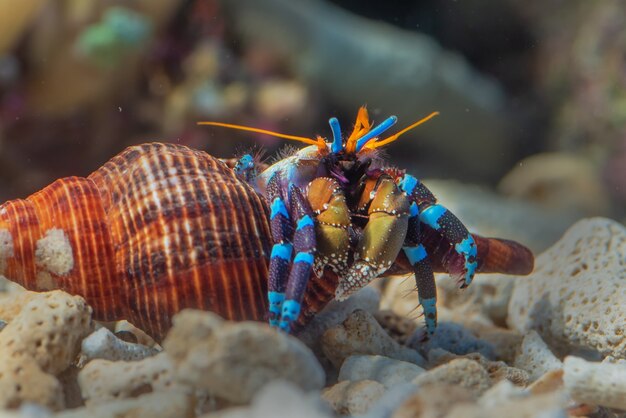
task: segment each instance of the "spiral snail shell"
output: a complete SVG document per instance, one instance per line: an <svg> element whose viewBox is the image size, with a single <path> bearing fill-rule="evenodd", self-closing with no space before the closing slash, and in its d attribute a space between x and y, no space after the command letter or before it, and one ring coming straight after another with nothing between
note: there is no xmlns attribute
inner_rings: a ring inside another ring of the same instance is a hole
<svg viewBox="0 0 626 418"><path fill-rule="evenodd" d="M0 274L30 290L60 289L83 296L93 308L95 318L106 321L125 318L157 338L163 336L169 327L172 315L186 307L211 310L228 319L263 319L266 314L267 264L271 243L265 202L249 185L242 181L221 161L203 152L177 145L152 143L128 148L87 177L69 177L60 179L27 198L8 201L0 206Z"/></svg>

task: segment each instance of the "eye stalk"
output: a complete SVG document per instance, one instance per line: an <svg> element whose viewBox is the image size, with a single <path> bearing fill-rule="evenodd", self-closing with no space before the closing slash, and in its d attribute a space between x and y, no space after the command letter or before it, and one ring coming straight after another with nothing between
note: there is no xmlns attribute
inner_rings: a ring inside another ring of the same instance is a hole
<svg viewBox="0 0 626 418"><path fill-rule="evenodd" d="M375 127L366 134L357 140L356 149L356 153L360 152L363 147L367 142L383 133L393 126L397 121L397 117L395 116L391 116L382 122L382 123Z"/></svg>
<svg viewBox="0 0 626 418"><path fill-rule="evenodd" d="M333 141L331 147L331 152L337 154L343 150L343 146L340 125L338 120L335 116L329 119L329 122L333 136Z"/></svg>

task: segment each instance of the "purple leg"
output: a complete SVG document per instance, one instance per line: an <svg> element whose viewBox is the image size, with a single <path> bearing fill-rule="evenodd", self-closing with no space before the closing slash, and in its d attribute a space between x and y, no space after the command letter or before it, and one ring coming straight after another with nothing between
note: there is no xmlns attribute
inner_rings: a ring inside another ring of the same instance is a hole
<svg viewBox="0 0 626 418"><path fill-rule="evenodd" d="M281 181L280 177L280 173L276 173L268 182L267 193L271 209L270 220L270 228L274 245L271 253L269 269L269 284L268 289L269 311L269 322L271 326L278 326L284 300L293 249L290 239L293 233L293 228L290 219L289 211L287 210L280 186Z"/></svg>
<svg viewBox="0 0 626 418"><path fill-rule="evenodd" d="M296 227L293 238L293 243L295 255L287 283L285 299L282 306L282 315L279 323L279 327L288 333L291 328L291 324L296 321L299 315L302 301L311 272L314 259L316 240L313 213L308 202L300 190L300 189L293 185L290 188L290 201L291 215L296 221Z"/></svg>

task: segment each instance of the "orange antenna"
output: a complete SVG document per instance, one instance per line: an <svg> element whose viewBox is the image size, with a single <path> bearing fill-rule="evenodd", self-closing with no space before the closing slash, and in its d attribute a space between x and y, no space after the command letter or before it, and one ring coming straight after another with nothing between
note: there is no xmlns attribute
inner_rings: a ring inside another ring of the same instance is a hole
<svg viewBox="0 0 626 418"><path fill-rule="evenodd" d="M359 109L353 131L349 137L346 143L346 153L354 153L356 149L357 140L371 129L371 126L366 106L361 106Z"/></svg>
<svg viewBox="0 0 626 418"><path fill-rule="evenodd" d="M302 142L311 145L317 145L319 149L326 148L326 144L323 138L319 137L316 139L305 137L284 134L258 128L251 127L240 125L217 122L204 121L196 123L199 125L205 125L222 127L239 130L247 131L264 134L280 138L292 140Z"/></svg>
<svg viewBox="0 0 626 418"><path fill-rule="evenodd" d="M438 115L439 115L439 112L435 111L404 129L397 133L383 140L376 141L365 144L365 148L376 148L381 147L390 143L398 139L402 135L407 132L424 123Z"/></svg>

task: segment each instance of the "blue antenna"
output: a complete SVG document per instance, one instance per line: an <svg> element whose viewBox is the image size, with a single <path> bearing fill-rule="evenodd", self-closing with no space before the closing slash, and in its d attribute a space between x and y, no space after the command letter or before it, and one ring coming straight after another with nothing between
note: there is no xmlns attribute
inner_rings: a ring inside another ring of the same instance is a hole
<svg viewBox="0 0 626 418"><path fill-rule="evenodd" d="M329 123L333 134L333 140L331 148L332 153L339 153L343 148L340 125L338 120L335 116L329 119Z"/></svg>
<svg viewBox="0 0 626 418"><path fill-rule="evenodd" d="M366 143L373 138L378 136L393 126L397 121L397 116L391 116L385 120L377 126L372 129L366 134L357 141L356 152L359 152Z"/></svg>

